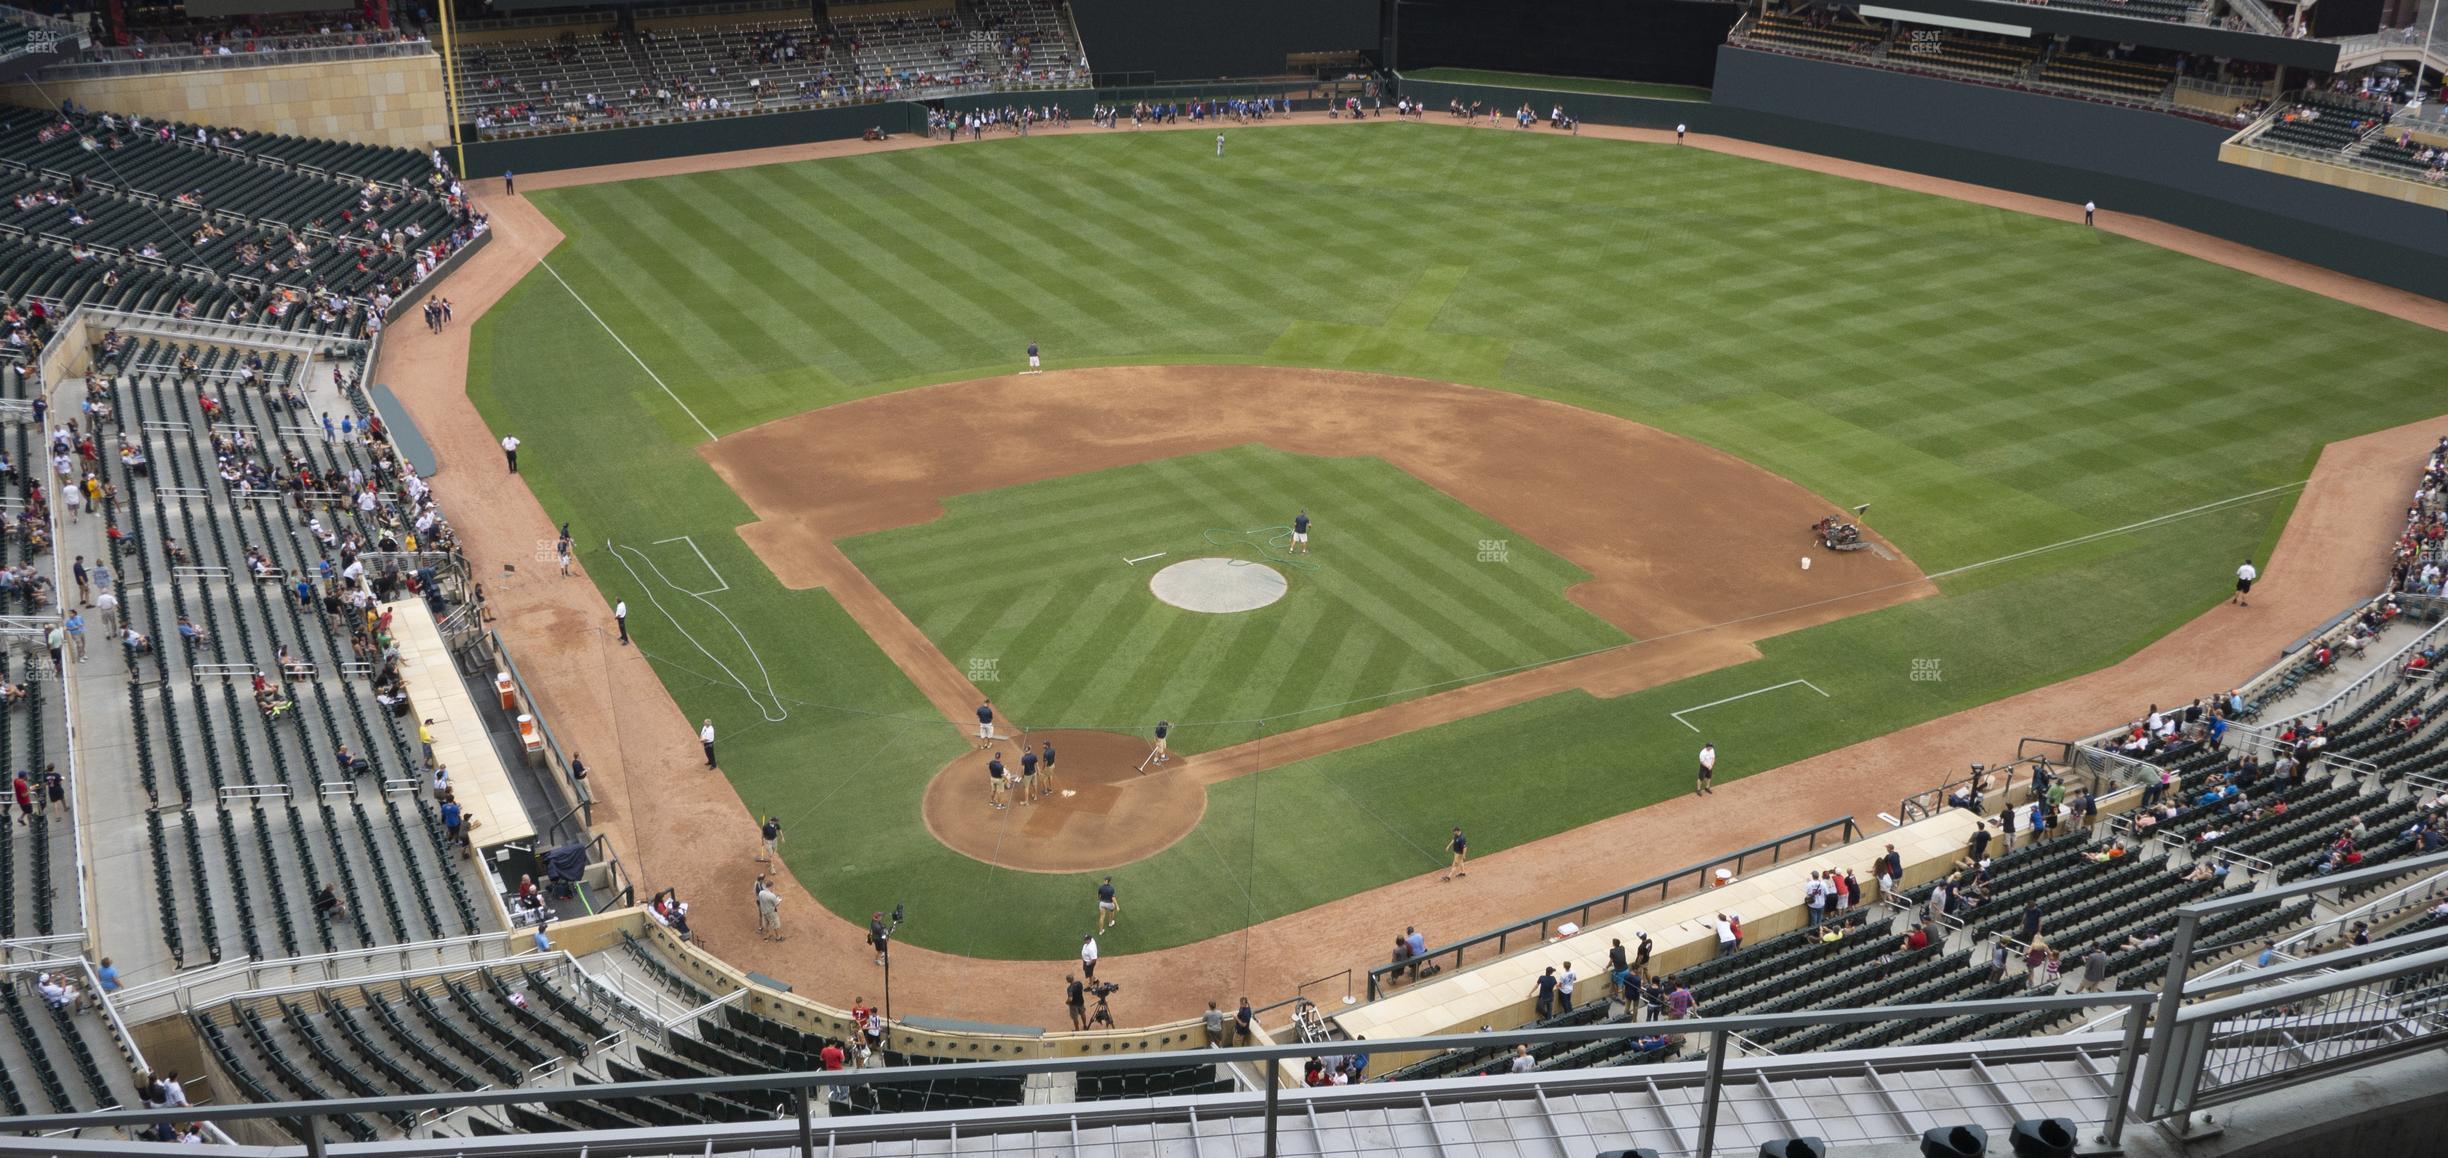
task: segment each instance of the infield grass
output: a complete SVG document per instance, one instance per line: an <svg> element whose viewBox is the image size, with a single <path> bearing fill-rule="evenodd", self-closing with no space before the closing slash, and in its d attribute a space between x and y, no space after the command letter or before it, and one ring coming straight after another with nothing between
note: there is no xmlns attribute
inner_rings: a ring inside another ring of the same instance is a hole
<svg viewBox="0 0 2448 1158"><path fill-rule="evenodd" d="M1012 717L1035 729L1083 727L1142 733L1160 718L1184 721L1171 742L1187 753L1243 738L1234 722L1266 720L1275 729L1310 724L1625 642L1625 635L1562 595L1587 573L1380 459L1299 456L1251 445L953 498L935 522L843 540L847 555ZM1173 608L1150 595L1148 580L1159 568L1204 555L1268 563L1288 578L1285 597L1258 611L1219 615ZM1304 507L1333 514L1315 529L1311 553L1288 554L1289 519ZM1163 556L1132 566L1123 560L1157 553Z"/></svg>
<svg viewBox="0 0 2448 1158"><path fill-rule="evenodd" d="M2323 442L2434 415L2443 335L2099 231L1691 149L1492 129L1376 123L1238 131L1221 161L1202 134L1116 132L999 141L543 192L533 199L570 237L549 260L717 433L907 385L1010 372L1030 339L1063 365L1256 361L1411 372L1556 399L1660 426L1738 454L1840 503L1875 502L1871 520L1931 573L2304 479ZM2109 664L2222 598L2236 560L2263 550L2289 495L1943 580L1941 596L1765 641L1760 661L1607 702L1569 694L1219 785L1202 826L1170 851L1117 873L1132 897L1132 926L1105 944L1114 955L1206 937L1432 868L1447 823L1469 824L1475 850L1490 852L1684 792L1697 737L1669 712L1801 677L1832 698L1777 693L1698 713L1730 779ZM724 723L725 767L752 810L784 816L792 869L829 907L854 915L906 900L910 941L976 956L1063 958L1078 942L1051 914L1088 913L1089 879L997 871L935 845L918 819L920 788L963 743L824 592L784 591L730 530L754 517L692 449L704 436L547 272L537 271L477 325L469 391L494 428L523 437L522 474L555 517L574 519L589 576L632 607L631 629L687 713ZM657 605L601 545L685 534L731 587L705 603L666 590ZM1628 848L1592 876L1628 880L1674 868ZM1796 829L1841 810L1801 793L1789 804ZM1913 660L1937 660L1939 680L1912 680Z"/></svg>

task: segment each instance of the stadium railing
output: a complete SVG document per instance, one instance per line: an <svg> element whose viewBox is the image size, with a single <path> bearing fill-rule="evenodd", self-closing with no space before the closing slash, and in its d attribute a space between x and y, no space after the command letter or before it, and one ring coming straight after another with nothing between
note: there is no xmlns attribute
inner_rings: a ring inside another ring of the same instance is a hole
<svg viewBox="0 0 2448 1158"><path fill-rule="evenodd" d="M269 961L232 958L215 965L181 971L141 984L128 986L113 997L112 1007L129 1024L142 1024L219 1004L246 993L346 983L353 984L398 973L424 973L446 969L484 966L531 954L531 938L526 932L495 932L449 939L364 948Z"/></svg>
<svg viewBox="0 0 2448 1158"><path fill-rule="evenodd" d="M1350 1044L1299 1043L1106 1057L982 1062L471 1091L410 1096L193 1107L0 1119L0 1129L14 1135L76 1125L90 1131L187 1120L218 1124L255 1119L301 1119L311 1140L302 1146L258 1149L256 1154L324 1156L319 1124L346 1115L423 1114L477 1106L540 1105L635 1096L682 1097L693 1094L748 1094L778 1102L786 1113L773 1124L669 1128L652 1132L659 1153L794 1146L806 1158L820 1158L829 1148L820 1140L814 1104L857 1086L1176 1066L1247 1065L1265 1074L1264 1092L1203 1096L1196 1099L1198 1117L1263 1117L1267 1153L1274 1153L1277 1123L1282 1117L1391 1104L1417 1105L1435 1082L1378 1084L1286 1091L1286 1066ZM1966 1003L1937 1004L1596 1025L1367 1042L1372 1058L1460 1049L1472 1051L1656 1035L1667 1030L1687 1043L1710 1042L1706 1059L1678 1065L1681 1084L1696 1084L1697 1153L1712 1153L1721 1117L1755 1098L1763 1080L1786 1071L1824 1071L1825 1060L1809 1056L1732 1057L1733 1050L1713 1047L1722 1036L1795 1027L1956 1018L1975 1008ZM1968 1058L2003 1049L2025 1058L2097 1059L2106 1089L2128 1089L2142 1057L2142 1021L2137 1016L2125 1033L1954 1047ZM404 1140L384 1147L395 1158L426 1154L481 1155L502 1147L532 1155L604 1152L602 1140L575 1133L564 1139L540 1135ZM1145 1122L1151 1111L1145 1099L1119 1103L1026 1106L994 1111L997 1130L1093 1125L1104 1116ZM2139 991L2063 996L2020 997L1979 1004L1978 1013L2074 1012L2104 1006L2144 1008L2154 995ZM1520 1085L1592 1087L1612 1082L1669 1082L1663 1066L1644 1066L1635 1071L1599 1069L1521 1076ZM2111 1144L2122 1136L2128 1115L2118 1097L2089 1099L2083 1126ZM39 1140L45 1154L129 1153L127 1144L0 1138L0 1153L31 1152L20 1143ZM828 1137L876 1132L860 1119L826 1118L821 1132ZM1487 1097L1508 1083L1463 1078L1476 1097Z"/></svg>
<svg viewBox="0 0 2448 1158"><path fill-rule="evenodd" d="M24 1137L70 1127L99 1132L169 1121L303 1120L308 1143L256 1151L266 1156L325 1155L317 1125L345 1115L426 1114L473 1106L550 1105L577 1099L749 1094L777 1108L774 1122L548 1136L411 1139L385 1145L386 1155L545 1156L792 1148L814 1158L843 1143L952 1135L973 1147L978 1134L1071 1131L1168 1117L1258 1125L1272 1154L1280 1119L1312 1123L1321 1116L1460 1100L1528 1099L1632 1087L1688 1091L1688 1115L1676 1129L1696 1153L1713 1152L1722 1122L1746 1122L1762 1099L1774 1101L1779 1119L1806 1126L1821 1116L1867 1124L1847 1107L1779 1093L1778 1080L1827 1074L1848 1055L1737 1056L1736 1041L1757 1031L2006 1013L2074 1014L2112 1008L2123 1016L2117 1031L1914 1048L1906 1060L1887 1050L1874 1063L1957 1068L1984 1081L1999 1060L2054 1060L2088 1071L2096 1093L2062 1090L2087 1141L2115 1149L2131 1120L2153 1121L2182 1133L2202 1110L2440 1047L2448 1024L2431 1012L2448 994L2448 927L2185 982L2195 952L2228 948L2195 944L2204 919L2334 886L2333 878L2190 905L2182 910L2165 989L1674 1020L1336 1043L1311 1043L1020 1061L995 1061L291 1102L0 1118L0 1153L118 1155L139 1152L125 1142ZM1097 1105L1034 1105L912 1119L817 1118L814 1105L854 1086L1134 1069L1165 1065L1246 1065L1267 1076L1261 1091ZM1378 1060L1461 1050L1480 1053L1664 1033L1706 1057L1640 1066L1286 1090L1286 1063L1360 1047ZM2447 853L2343 877L2448 867Z"/></svg>
<svg viewBox="0 0 2448 1158"><path fill-rule="evenodd" d="M1714 871L1727 867L1738 877L1763 858L1773 866L1790 854L1850 843L1865 834L1849 815L1753 845L1740 850L1461 940L1427 949L1422 955L1398 965L1391 963L1370 968L1367 980L1367 999L1374 1001L1390 987L1390 975L1433 964L1444 970L1468 964L1473 950L1483 950L1488 958L1504 956L1511 941L1532 934L1535 941L1546 941L1556 927L1568 923L1586 927L1594 917L1628 916L1637 901L1660 904L1673 896L1678 885L1691 884L1693 892L1705 886Z"/></svg>
<svg viewBox="0 0 2448 1158"><path fill-rule="evenodd" d="M374 43L269 49L226 55L152 56L111 60L86 60L45 69L40 75L44 81L146 75L214 69L249 68L336 61L359 61L384 58L432 55L437 49L423 39Z"/></svg>

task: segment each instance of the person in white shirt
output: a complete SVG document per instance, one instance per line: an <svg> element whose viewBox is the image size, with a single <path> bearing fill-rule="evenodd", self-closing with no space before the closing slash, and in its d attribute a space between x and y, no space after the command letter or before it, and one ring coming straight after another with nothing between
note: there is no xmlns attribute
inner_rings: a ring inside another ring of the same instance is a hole
<svg viewBox="0 0 2448 1158"><path fill-rule="evenodd" d="M505 454L509 474L518 474L518 466L517 453L522 441L513 435L505 435L501 441L501 446Z"/></svg>
<svg viewBox="0 0 2448 1158"><path fill-rule="evenodd" d="M2237 568L2235 594L2232 599L2233 603L2240 606L2249 606L2247 598L2253 584L2259 575L2251 560L2247 559Z"/></svg>
<svg viewBox="0 0 2448 1158"><path fill-rule="evenodd" d="M715 727L709 717L703 723L699 734L707 768L712 769L717 767L715 756Z"/></svg>
<svg viewBox="0 0 2448 1158"><path fill-rule="evenodd" d="M1095 965L1099 957L1099 950L1093 935L1084 935L1080 952L1084 975L1093 983L1095 977Z"/></svg>

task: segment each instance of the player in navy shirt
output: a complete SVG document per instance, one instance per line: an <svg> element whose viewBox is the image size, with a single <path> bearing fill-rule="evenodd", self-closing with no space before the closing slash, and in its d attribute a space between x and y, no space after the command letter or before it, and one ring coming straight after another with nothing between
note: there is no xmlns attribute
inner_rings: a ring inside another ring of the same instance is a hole
<svg viewBox="0 0 2448 1158"><path fill-rule="evenodd" d="M1458 876L1467 875L1463 868L1467 852L1467 841L1462 829L1457 825L1452 831L1449 847L1452 854L1452 860L1443 878L1447 882Z"/></svg>
<svg viewBox="0 0 2448 1158"><path fill-rule="evenodd" d="M1309 553L1309 529L1312 521L1303 508L1296 516L1292 524L1292 550L1297 553Z"/></svg>
<svg viewBox="0 0 2448 1158"><path fill-rule="evenodd" d="M979 750L984 750L994 738L993 723L995 716L990 699L981 702L977 710Z"/></svg>

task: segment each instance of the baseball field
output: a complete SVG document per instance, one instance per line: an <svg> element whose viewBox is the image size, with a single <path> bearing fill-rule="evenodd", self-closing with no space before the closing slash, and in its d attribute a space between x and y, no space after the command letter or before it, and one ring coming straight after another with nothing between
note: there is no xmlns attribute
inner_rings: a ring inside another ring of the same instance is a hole
<svg viewBox="0 0 2448 1158"><path fill-rule="evenodd" d="M983 830L989 848L943 834L927 812L937 776L976 776L974 749L943 680L999 703L1007 728L1100 730L1139 739L1157 718L1176 722L1179 830L1114 871L1131 903L1107 954L1177 945L1440 867L1450 825L1490 852L1690 791L1692 752L1714 740L1727 780L2112 663L2222 597L2237 561L2264 556L2321 444L2435 413L2425 373L2448 349L2440 334L2096 230L1689 148L1427 124L1231 129L1221 158L1207 133L1072 133L532 193L568 240L478 323L468 389L493 429L521 435L523 478L576 535L587 577L633 610L629 628L686 714L721 724L724 770L751 810L784 819L788 866L824 904L851 918L906 903L908 941L973 957L1062 958L1097 870L1032 871L1026 845L1062 838L1037 817ZM1303 747L1302 731L1614 657L1664 653L1738 633L1690 676L1625 682L1557 676L1553 691L1359 744ZM1215 617L1164 606L1145 587L1153 567L1210 553L1274 566L1287 592L1264 610ZM1835 557L1808 542L1807 519L1863 502L1880 549ZM1286 557L1276 529L1305 507L1317 520L1313 553ZM1133 789L1082 782L1074 806L1129 808ZM1012 376L1032 341L1048 355L1044 376ZM1625 851L1624 879L1666 869ZM1795 827L1836 814L1797 801Z"/></svg>

